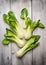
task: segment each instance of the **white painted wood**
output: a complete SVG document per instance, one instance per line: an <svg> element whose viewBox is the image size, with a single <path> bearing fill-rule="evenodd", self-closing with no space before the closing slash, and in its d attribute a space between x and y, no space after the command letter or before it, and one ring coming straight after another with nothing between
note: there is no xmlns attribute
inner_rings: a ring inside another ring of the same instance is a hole
<svg viewBox="0 0 46 65"><path fill-rule="evenodd" d="M46 29L45 27L45 29L36 29L34 32L34 34L39 34L41 37L39 41L40 41L40 45L35 49L33 51L33 65L46 65ZM33 20L37 20L40 19L41 21L45 26L46 27L46 4L46 0L32 0L32 4L33 12Z"/></svg>
<svg viewBox="0 0 46 65"><path fill-rule="evenodd" d="M20 24L24 21L20 19L20 13L22 9L23 8L27 8L29 12L29 16L31 19L31 0L11 0L11 10L13 10L14 14L15 12L16 17L20 23ZM32 51L31 51L24 55L21 59L16 57L15 53L18 51L18 46L17 48L16 44L13 43L12 46L12 65L32 65Z"/></svg>
<svg viewBox="0 0 46 65"><path fill-rule="evenodd" d="M20 15L21 9L26 7L28 9L29 13L29 17L31 17L31 0L0 0L0 65L32 65L32 62L33 64L34 65L46 65L46 28L44 29L36 29L34 32L34 34L38 34L41 35L41 39L38 41L40 41L40 45L36 48L33 50L33 57L32 56L32 51L30 51L24 55L21 59L16 57L15 53L17 52L19 48L17 46L15 43L10 44L7 46L2 45L2 41L4 38L4 36L3 36L5 32L6 27L10 28L9 27L9 26L5 24L2 17L3 13L7 13L9 10L13 10L13 11L15 14L17 19L18 19L21 25L22 21L20 18ZM40 19L42 23L46 26L46 0L32 0L32 14L33 20L37 20ZM33 59L33 63L32 61L32 57ZM12 57L11 55L12 52Z"/></svg>
<svg viewBox="0 0 46 65"><path fill-rule="evenodd" d="M11 44L7 45L9 46L4 46L2 43L3 38L4 40L4 34L6 30L5 31L6 27L8 27L8 24L7 26L3 20L2 14L3 16L3 14L8 12L10 9L10 0L0 0L0 65L11 65Z"/></svg>

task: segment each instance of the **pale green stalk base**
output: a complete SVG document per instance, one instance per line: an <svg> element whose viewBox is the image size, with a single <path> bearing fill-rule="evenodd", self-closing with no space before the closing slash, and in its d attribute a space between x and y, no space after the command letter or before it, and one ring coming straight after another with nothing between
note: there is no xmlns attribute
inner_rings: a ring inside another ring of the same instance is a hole
<svg viewBox="0 0 46 65"><path fill-rule="evenodd" d="M25 35L25 39L29 39L32 35L32 32L26 32Z"/></svg>
<svg viewBox="0 0 46 65"><path fill-rule="evenodd" d="M19 47L23 47L25 45L25 41L20 39L19 39L17 36L14 40Z"/></svg>
<svg viewBox="0 0 46 65"><path fill-rule="evenodd" d="M21 26L20 26L18 27L17 28L17 32L16 32L18 37L20 38L24 38L23 28L22 30Z"/></svg>
<svg viewBox="0 0 46 65"><path fill-rule="evenodd" d="M29 48L26 48L25 46L16 53L17 58L18 57L22 57L25 53L39 45L39 43L34 43L36 44L32 44Z"/></svg>
<svg viewBox="0 0 46 65"><path fill-rule="evenodd" d="M29 26L25 33L25 39L29 39L32 35L32 28L31 30Z"/></svg>

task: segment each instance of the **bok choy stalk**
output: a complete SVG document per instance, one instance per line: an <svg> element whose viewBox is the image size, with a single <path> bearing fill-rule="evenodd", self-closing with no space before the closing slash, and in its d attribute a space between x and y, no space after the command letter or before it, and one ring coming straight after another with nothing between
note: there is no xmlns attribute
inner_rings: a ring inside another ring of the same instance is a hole
<svg viewBox="0 0 46 65"><path fill-rule="evenodd" d="M27 15L28 12L26 8L23 8L21 11L21 16L20 14L21 19L25 20L23 22L23 29L24 27L26 31L25 35L25 39L29 39L31 36L34 30L38 27L44 29L46 27L39 21L41 20L38 20L34 22L28 17L27 18L28 14Z"/></svg>
<svg viewBox="0 0 46 65"><path fill-rule="evenodd" d="M41 20L36 20L38 21L35 21L30 24L29 25L26 30L25 37L25 39L29 39L31 36L33 32L36 28L40 28L44 29L45 28L44 25L39 21Z"/></svg>
<svg viewBox="0 0 46 65"><path fill-rule="evenodd" d="M19 23L14 14L12 11L9 11L8 14L3 14L3 18L4 20L10 27L16 34L19 38L23 38L23 30L19 24Z"/></svg>
<svg viewBox="0 0 46 65"><path fill-rule="evenodd" d="M17 57L22 57L25 53L39 45L40 44L36 42L40 39L40 36L38 35L34 35L28 40L27 41L24 46L24 47L19 50L16 54Z"/></svg>
<svg viewBox="0 0 46 65"><path fill-rule="evenodd" d="M19 47L23 47L25 45L25 41L24 41L16 36L10 29L6 28L6 33L4 35L6 39L5 39L2 41L4 45L5 44L10 44L8 43L13 41L14 42L16 42L16 43Z"/></svg>
<svg viewBox="0 0 46 65"><path fill-rule="evenodd" d="M30 38L32 34L35 29L35 27L36 29L39 23L39 21L37 22L33 22L30 24L29 25L26 30L25 37L25 39L29 39Z"/></svg>

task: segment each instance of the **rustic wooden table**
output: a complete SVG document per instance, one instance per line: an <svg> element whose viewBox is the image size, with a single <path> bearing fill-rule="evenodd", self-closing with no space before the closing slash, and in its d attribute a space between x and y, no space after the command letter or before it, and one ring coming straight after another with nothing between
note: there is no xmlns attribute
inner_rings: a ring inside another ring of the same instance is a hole
<svg viewBox="0 0 46 65"><path fill-rule="evenodd" d="M28 9L29 13L29 16L33 19L31 20L36 20L40 19L42 23L46 26L46 0L0 0L0 65L46 65L46 27L43 31L43 29L36 29L34 32L34 34L38 34L42 36L41 37L39 41L40 41L40 46L39 46L33 50L29 51L28 53L24 55L24 57L20 59L21 58L17 58L15 54L18 49L18 48L15 43L10 44L7 46L2 45L2 43L1 43L3 38L5 37L3 36L5 32L6 27L10 27L9 26L5 24L2 17L3 13L7 13L9 10L13 10L16 16L20 22L21 24L20 13L21 9L26 7Z"/></svg>

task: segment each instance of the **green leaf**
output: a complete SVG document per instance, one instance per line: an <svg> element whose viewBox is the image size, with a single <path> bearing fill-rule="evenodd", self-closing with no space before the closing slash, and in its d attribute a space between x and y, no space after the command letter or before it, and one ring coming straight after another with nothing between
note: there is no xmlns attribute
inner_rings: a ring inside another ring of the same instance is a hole
<svg viewBox="0 0 46 65"><path fill-rule="evenodd" d="M2 42L2 44L7 45L11 42L9 39L4 39Z"/></svg>
<svg viewBox="0 0 46 65"><path fill-rule="evenodd" d="M15 21L10 21L12 22L9 22L10 27L14 29L13 30L15 29L15 31L17 26L18 26Z"/></svg>
<svg viewBox="0 0 46 65"><path fill-rule="evenodd" d="M14 17L16 16L14 14L13 11L9 11L8 14L9 16Z"/></svg>
<svg viewBox="0 0 46 65"><path fill-rule="evenodd" d="M5 38L7 36L15 36L15 35L10 29L6 28L6 33L4 34Z"/></svg>
<svg viewBox="0 0 46 65"><path fill-rule="evenodd" d="M18 23L18 22L13 12L11 11L8 12L9 20L11 22Z"/></svg>
<svg viewBox="0 0 46 65"><path fill-rule="evenodd" d="M40 35L33 35L28 39L25 40L30 42L31 39L35 40L36 43L40 38ZM31 42L33 42L32 40Z"/></svg>
<svg viewBox="0 0 46 65"><path fill-rule="evenodd" d="M3 14L3 18L6 23L9 24L9 16L5 14Z"/></svg>
<svg viewBox="0 0 46 65"><path fill-rule="evenodd" d="M14 41L15 39L15 37L11 36L6 36L6 39L10 39L8 40Z"/></svg>
<svg viewBox="0 0 46 65"><path fill-rule="evenodd" d="M14 21L18 22L13 12L14 11L10 11L8 12L9 20L10 21Z"/></svg>
<svg viewBox="0 0 46 65"><path fill-rule="evenodd" d="M46 27L41 23L39 23L38 27L44 29Z"/></svg>
<svg viewBox="0 0 46 65"><path fill-rule="evenodd" d="M32 21L28 16L24 21L23 24L24 24L23 27L26 28L30 25L31 25Z"/></svg>
<svg viewBox="0 0 46 65"><path fill-rule="evenodd" d="M21 13L20 17L23 19L25 19L28 15L28 10L25 8L24 7L21 11Z"/></svg>
<svg viewBox="0 0 46 65"><path fill-rule="evenodd" d="M35 38L35 42L36 42L40 39L40 35L32 35L31 38Z"/></svg>
<svg viewBox="0 0 46 65"><path fill-rule="evenodd" d="M30 27L33 29L37 28L39 24L40 21L35 22L37 21L33 22L32 23Z"/></svg>
<svg viewBox="0 0 46 65"><path fill-rule="evenodd" d="M27 50L26 52L33 49L39 45L39 42L37 42L35 43L30 45L30 46Z"/></svg>

